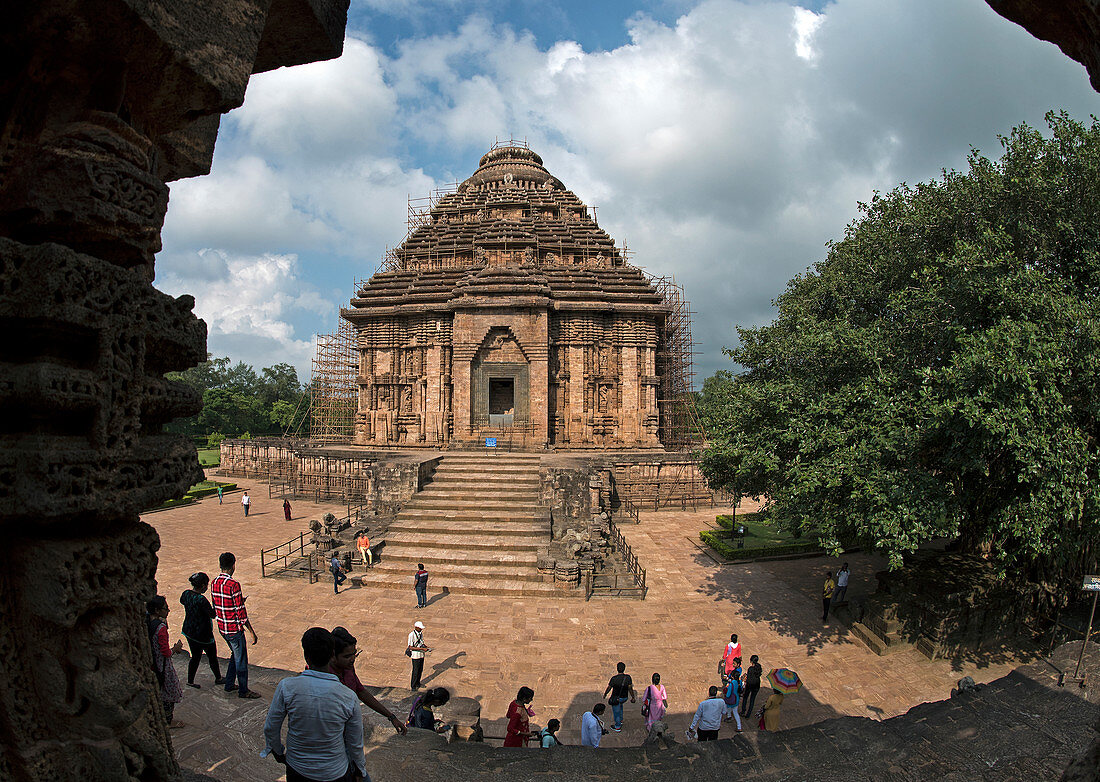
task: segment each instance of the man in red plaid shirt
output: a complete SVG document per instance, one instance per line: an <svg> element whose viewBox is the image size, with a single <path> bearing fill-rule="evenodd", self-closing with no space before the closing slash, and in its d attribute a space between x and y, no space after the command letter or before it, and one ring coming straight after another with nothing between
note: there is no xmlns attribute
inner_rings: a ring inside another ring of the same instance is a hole
<svg viewBox="0 0 1100 782"><path fill-rule="evenodd" d="M247 688L247 647L244 635L245 628L251 633L253 646L257 643L257 637L248 618L240 585L232 576L235 570L235 555L229 552L220 555L219 562L222 573L211 582L210 591L219 630L230 649L231 655L225 680L225 692L237 690L239 698L260 698L259 694Z"/></svg>

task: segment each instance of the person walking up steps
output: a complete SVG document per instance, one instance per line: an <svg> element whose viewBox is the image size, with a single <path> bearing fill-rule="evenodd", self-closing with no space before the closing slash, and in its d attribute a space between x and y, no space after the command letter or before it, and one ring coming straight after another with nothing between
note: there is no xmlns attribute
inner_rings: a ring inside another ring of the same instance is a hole
<svg viewBox="0 0 1100 782"><path fill-rule="evenodd" d="M339 595L339 586L343 584L347 579L342 567L338 556L334 553L330 561L330 570L332 573L334 581L334 593Z"/></svg>
<svg viewBox="0 0 1100 782"><path fill-rule="evenodd" d="M414 589L417 599L417 609L427 606L427 592L428 574L423 563L417 563L418 570L414 578Z"/></svg>

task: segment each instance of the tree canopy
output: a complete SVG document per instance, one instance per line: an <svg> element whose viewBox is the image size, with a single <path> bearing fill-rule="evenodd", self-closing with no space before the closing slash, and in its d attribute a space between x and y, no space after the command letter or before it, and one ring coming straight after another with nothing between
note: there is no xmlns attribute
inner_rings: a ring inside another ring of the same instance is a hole
<svg viewBox="0 0 1100 782"><path fill-rule="evenodd" d="M893 567L924 541L944 537L994 558L1006 571L1064 587L1095 562L1100 528L1097 436L1100 374L1100 126L1094 117L1088 126L1051 112L1049 138L1023 124L1001 139L1003 156L993 161L972 150L967 172L944 172L940 179L875 195L819 264L791 281L777 300L775 322L759 328L739 328L740 346L726 352L745 371L715 380L701 402L709 440L702 466L711 482L746 496L766 496L766 510L784 523L819 532L830 549L850 540L888 553Z"/></svg>
<svg viewBox="0 0 1100 782"><path fill-rule="evenodd" d="M308 412L308 407L303 398L304 388L299 384L295 368L291 364L282 363L263 369L258 376L252 367L240 362L235 365L226 357L212 359L182 372L167 373L167 378L187 384L202 393L203 407L197 416L172 422L165 428L169 431L195 436L281 433L299 429Z"/></svg>

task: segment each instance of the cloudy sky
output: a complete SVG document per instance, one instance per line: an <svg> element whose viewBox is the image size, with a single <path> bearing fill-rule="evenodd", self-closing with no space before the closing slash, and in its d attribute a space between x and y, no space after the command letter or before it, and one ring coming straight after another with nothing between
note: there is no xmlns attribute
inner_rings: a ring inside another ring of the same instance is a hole
<svg viewBox="0 0 1100 782"><path fill-rule="evenodd" d="M735 326L767 323L786 280L816 262L875 191L936 177L942 168L961 168L971 147L998 156L997 137L1021 122L1041 127L1047 109L1064 109L1082 121L1100 110L1083 67L996 14L981 0L845 0L795 3L722 0L353 0L344 52L341 59L254 76L243 107L224 117L211 176L173 183L156 285L171 294L192 293L209 328L209 351L260 367L286 360L307 380L315 334L332 332L355 283L375 272L383 252L404 239L408 198L466 178L495 139L524 138L565 185L598 210L599 223L651 274L675 276L695 308L696 382L729 364L720 349L736 342Z"/></svg>

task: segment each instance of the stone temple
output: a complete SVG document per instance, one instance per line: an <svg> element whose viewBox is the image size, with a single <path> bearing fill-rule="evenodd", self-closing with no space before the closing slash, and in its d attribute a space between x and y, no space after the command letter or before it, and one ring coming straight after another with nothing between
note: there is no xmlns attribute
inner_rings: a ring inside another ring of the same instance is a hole
<svg viewBox="0 0 1100 782"><path fill-rule="evenodd" d="M522 142L495 144L468 179L435 199L410 221L409 235L341 313L354 327L359 389L353 443L377 447L463 447L483 445L487 438L503 438L510 450L661 449L683 438L681 418L670 408L682 404L685 355L669 336L687 330L671 297L641 270L627 263L625 254L597 224L590 209L543 166L542 158Z"/></svg>

